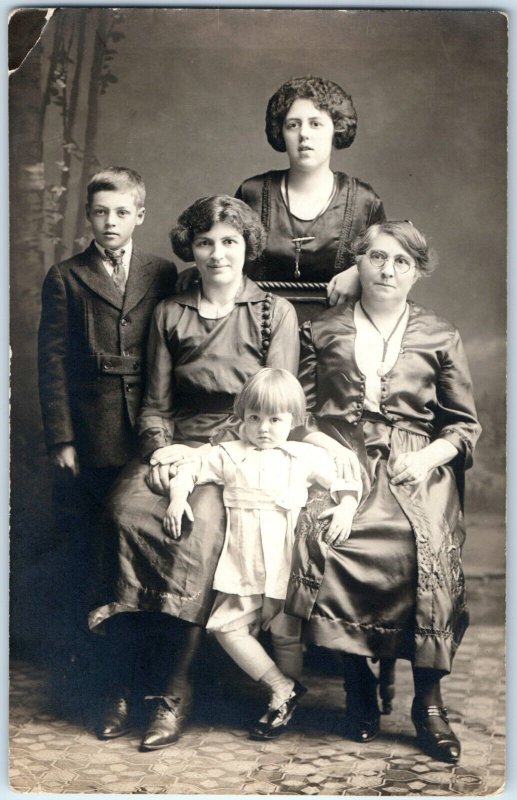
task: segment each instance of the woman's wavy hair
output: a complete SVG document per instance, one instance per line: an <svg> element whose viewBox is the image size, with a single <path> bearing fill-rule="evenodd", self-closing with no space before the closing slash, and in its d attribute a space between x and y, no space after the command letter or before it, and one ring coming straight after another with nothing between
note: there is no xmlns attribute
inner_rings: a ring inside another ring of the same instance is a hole
<svg viewBox="0 0 517 800"><path fill-rule="evenodd" d="M291 79L282 85L269 100L266 113L266 133L269 144L278 152L286 152L286 147L282 130L285 118L294 101L298 99L310 99L317 108L328 113L333 122L335 130L333 144L338 149L348 148L354 140L357 128L357 115L351 96L344 91L337 83L317 77L304 76Z"/></svg>
<svg viewBox="0 0 517 800"><path fill-rule="evenodd" d="M176 224L170 232L170 240L175 254L184 261L195 261L191 245L196 235L208 232L215 224L220 222L228 224L243 236L246 244L246 261L254 261L260 256L265 246L266 234L256 213L244 202L228 195L217 195L209 197L198 199L181 214Z"/></svg>
<svg viewBox="0 0 517 800"><path fill-rule="evenodd" d="M386 221L375 224L364 230L353 242L351 249L355 256L364 255L368 250L377 236L383 233L391 236L396 239L406 252L414 258L417 271L420 277L428 277L436 268L438 263L435 252L429 248L426 238L408 219L403 221Z"/></svg>

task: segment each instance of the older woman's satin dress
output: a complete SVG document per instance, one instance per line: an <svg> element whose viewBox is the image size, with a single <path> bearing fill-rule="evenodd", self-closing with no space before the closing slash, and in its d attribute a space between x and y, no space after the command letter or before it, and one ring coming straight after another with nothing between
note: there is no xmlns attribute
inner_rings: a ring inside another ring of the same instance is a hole
<svg viewBox="0 0 517 800"><path fill-rule="evenodd" d="M300 517L286 610L307 620L305 635L310 642L332 649L378 658L407 658L417 666L450 671L452 659L469 622L460 552L465 537L462 506L464 469L471 465L472 453L479 431L467 362L458 332L447 321L411 302L408 322L396 364L382 379L380 414L364 412L365 382L354 358L355 328L352 304L329 310L303 328L300 376L312 412L308 430L320 430L357 452L362 468L364 491L348 541L338 547L328 547L322 539L328 523L316 520L320 511L331 504L321 491L313 497ZM389 480L391 464L400 453L420 450L438 437L453 442L459 454L453 463L433 470L421 484L394 486Z"/></svg>
<svg viewBox="0 0 517 800"><path fill-rule="evenodd" d="M298 324L295 310L285 298L268 296L250 280L246 279L232 311L221 319L204 319L198 312L198 290L192 289L160 303L155 312L149 337L148 358L149 372L139 424L141 451L144 459L158 448L175 443L196 447L209 441L228 425L236 396L246 380L263 366L282 367L296 373L299 354ZM184 530L180 539L176 541L164 532L162 524L169 501L168 497L152 492L146 484L149 464L134 460L124 470L108 501L104 521L103 586L97 607L90 613L89 626L94 628L109 617L121 612L145 610L162 612L193 623L205 624L215 596L212 588L214 573L223 544L226 520L220 486L208 485L196 488L189 499L195 518L194 524Z"/></svg>

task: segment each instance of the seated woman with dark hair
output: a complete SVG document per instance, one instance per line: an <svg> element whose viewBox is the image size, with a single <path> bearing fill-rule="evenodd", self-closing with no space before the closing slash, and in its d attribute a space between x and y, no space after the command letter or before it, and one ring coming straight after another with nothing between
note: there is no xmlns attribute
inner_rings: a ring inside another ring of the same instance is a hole
<svg viewBox="0 0 517 800"><path fill-rule="evenodd" d="M130 627L127 623L137 615L123 612L155 612L146 616L146 627L154 625L157 632L152 663L166 667L161 683L150 687L151 714L141 745L145 751L165 747L178 740L191 700L189 669L213 603L212 579L224 539L225 517L220 486L208 485L197 488L190 499L196 522L176 541L162 527L167 508L170 477L182 461L191 458L197 448L219 436L230 420L235 399L247 379L265 365L297 371L299 350L297 316L287 300L267 294L243 275L245 260L252 261L262 252L264 234L256 214L242 201L225 195L199 199L182 214L170 236L176 255L196 262L201 283L157 305L149 335L147 384L138 424L142 461L134 461L125 469L108 502L106 514L106 538L110 540L105 601L89 615L92 629L102 623L113 643L111 691L98 732L99 738L113 738L130 730L132 666L126 649Z"/></svg>
<svg viewBox="0 0 517 800"><path fill-rule="evenodd" d="M412 662L415 692L411 714L422 749L438 759L454 763L460 758L460 743L450 727L441 696L440 679L451 671L453 657L469 622L460 552L465 536L462 507L464 471L471 465L473 449L480 432L467 362L458 331L444 319L406 298L414 283L432 270L426 240L410 222L384 222L370 227L354 246L362 291L361 300L332 308L303 327L300 377L312 415L304 439L331 451L352 448L361 461L364 493L347 540L338 546L325 544L320 510L329 504L327 497L313 498L301 516L286 611L307 619L306 636L313 644L342 652L347 700L348 735L362 743L377 737L380 723L375 680L365 658L405 658Z"/></svg>
<svg viewBox="0 0 517 800"><path fill-rule="evenodd" d="M354 142L357 126L357 116L351 97L335 82L316 77L306 76L291 79L282 85L269 100L266 115L266 132L268 141L275 151L288 153L289 166L288 170L272 171L249 178L237 190L236 196L242 199L259 214L267 234L266 245L261 257L256 261L250 274L256 280L279 281L330 282L328 289L331 303L340 295L358 293L358 285L355 258L350 248L351 243L365 227L386 219L381 200L367 183L330 168L332 150L348 148Z"/></svg>

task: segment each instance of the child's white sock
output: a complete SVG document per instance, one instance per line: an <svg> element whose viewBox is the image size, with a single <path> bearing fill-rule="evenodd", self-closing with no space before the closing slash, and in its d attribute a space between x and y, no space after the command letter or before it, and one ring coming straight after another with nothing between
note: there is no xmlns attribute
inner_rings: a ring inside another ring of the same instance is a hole
<svg viewBox="0 0 517 800"><path fill-rule="evenodd" d="M267 685L271 691L271 695L270 708L277 708L288 699L294 687L294 681L281 672L275 664L261 677L261 681Z"/></svg>

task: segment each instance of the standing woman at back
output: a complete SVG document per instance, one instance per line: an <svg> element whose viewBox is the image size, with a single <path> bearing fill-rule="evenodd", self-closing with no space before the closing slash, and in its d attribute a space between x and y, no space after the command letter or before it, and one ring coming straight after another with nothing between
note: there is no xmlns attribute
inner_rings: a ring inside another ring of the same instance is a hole
<svg viewBox="0 0 517 800"><path fill-rule="evenodd" d="M250 275L257 280L307 281L330 282L328 289L330 301L335 302L340 295L357 293L359 285L350 244L363 229L386 218L381 200L367 183L330 168L332 149L344 149L351 145L356 135L357 115L351 98L337 83L317 77L305 76L291 79L282 85L269 100L266 115L266 132L269 143L277 152L286 152L289 160L289 169L272 171L249 178L242 183L236 194L259 214L267 233L267 243L263 254Z"/></svg>

